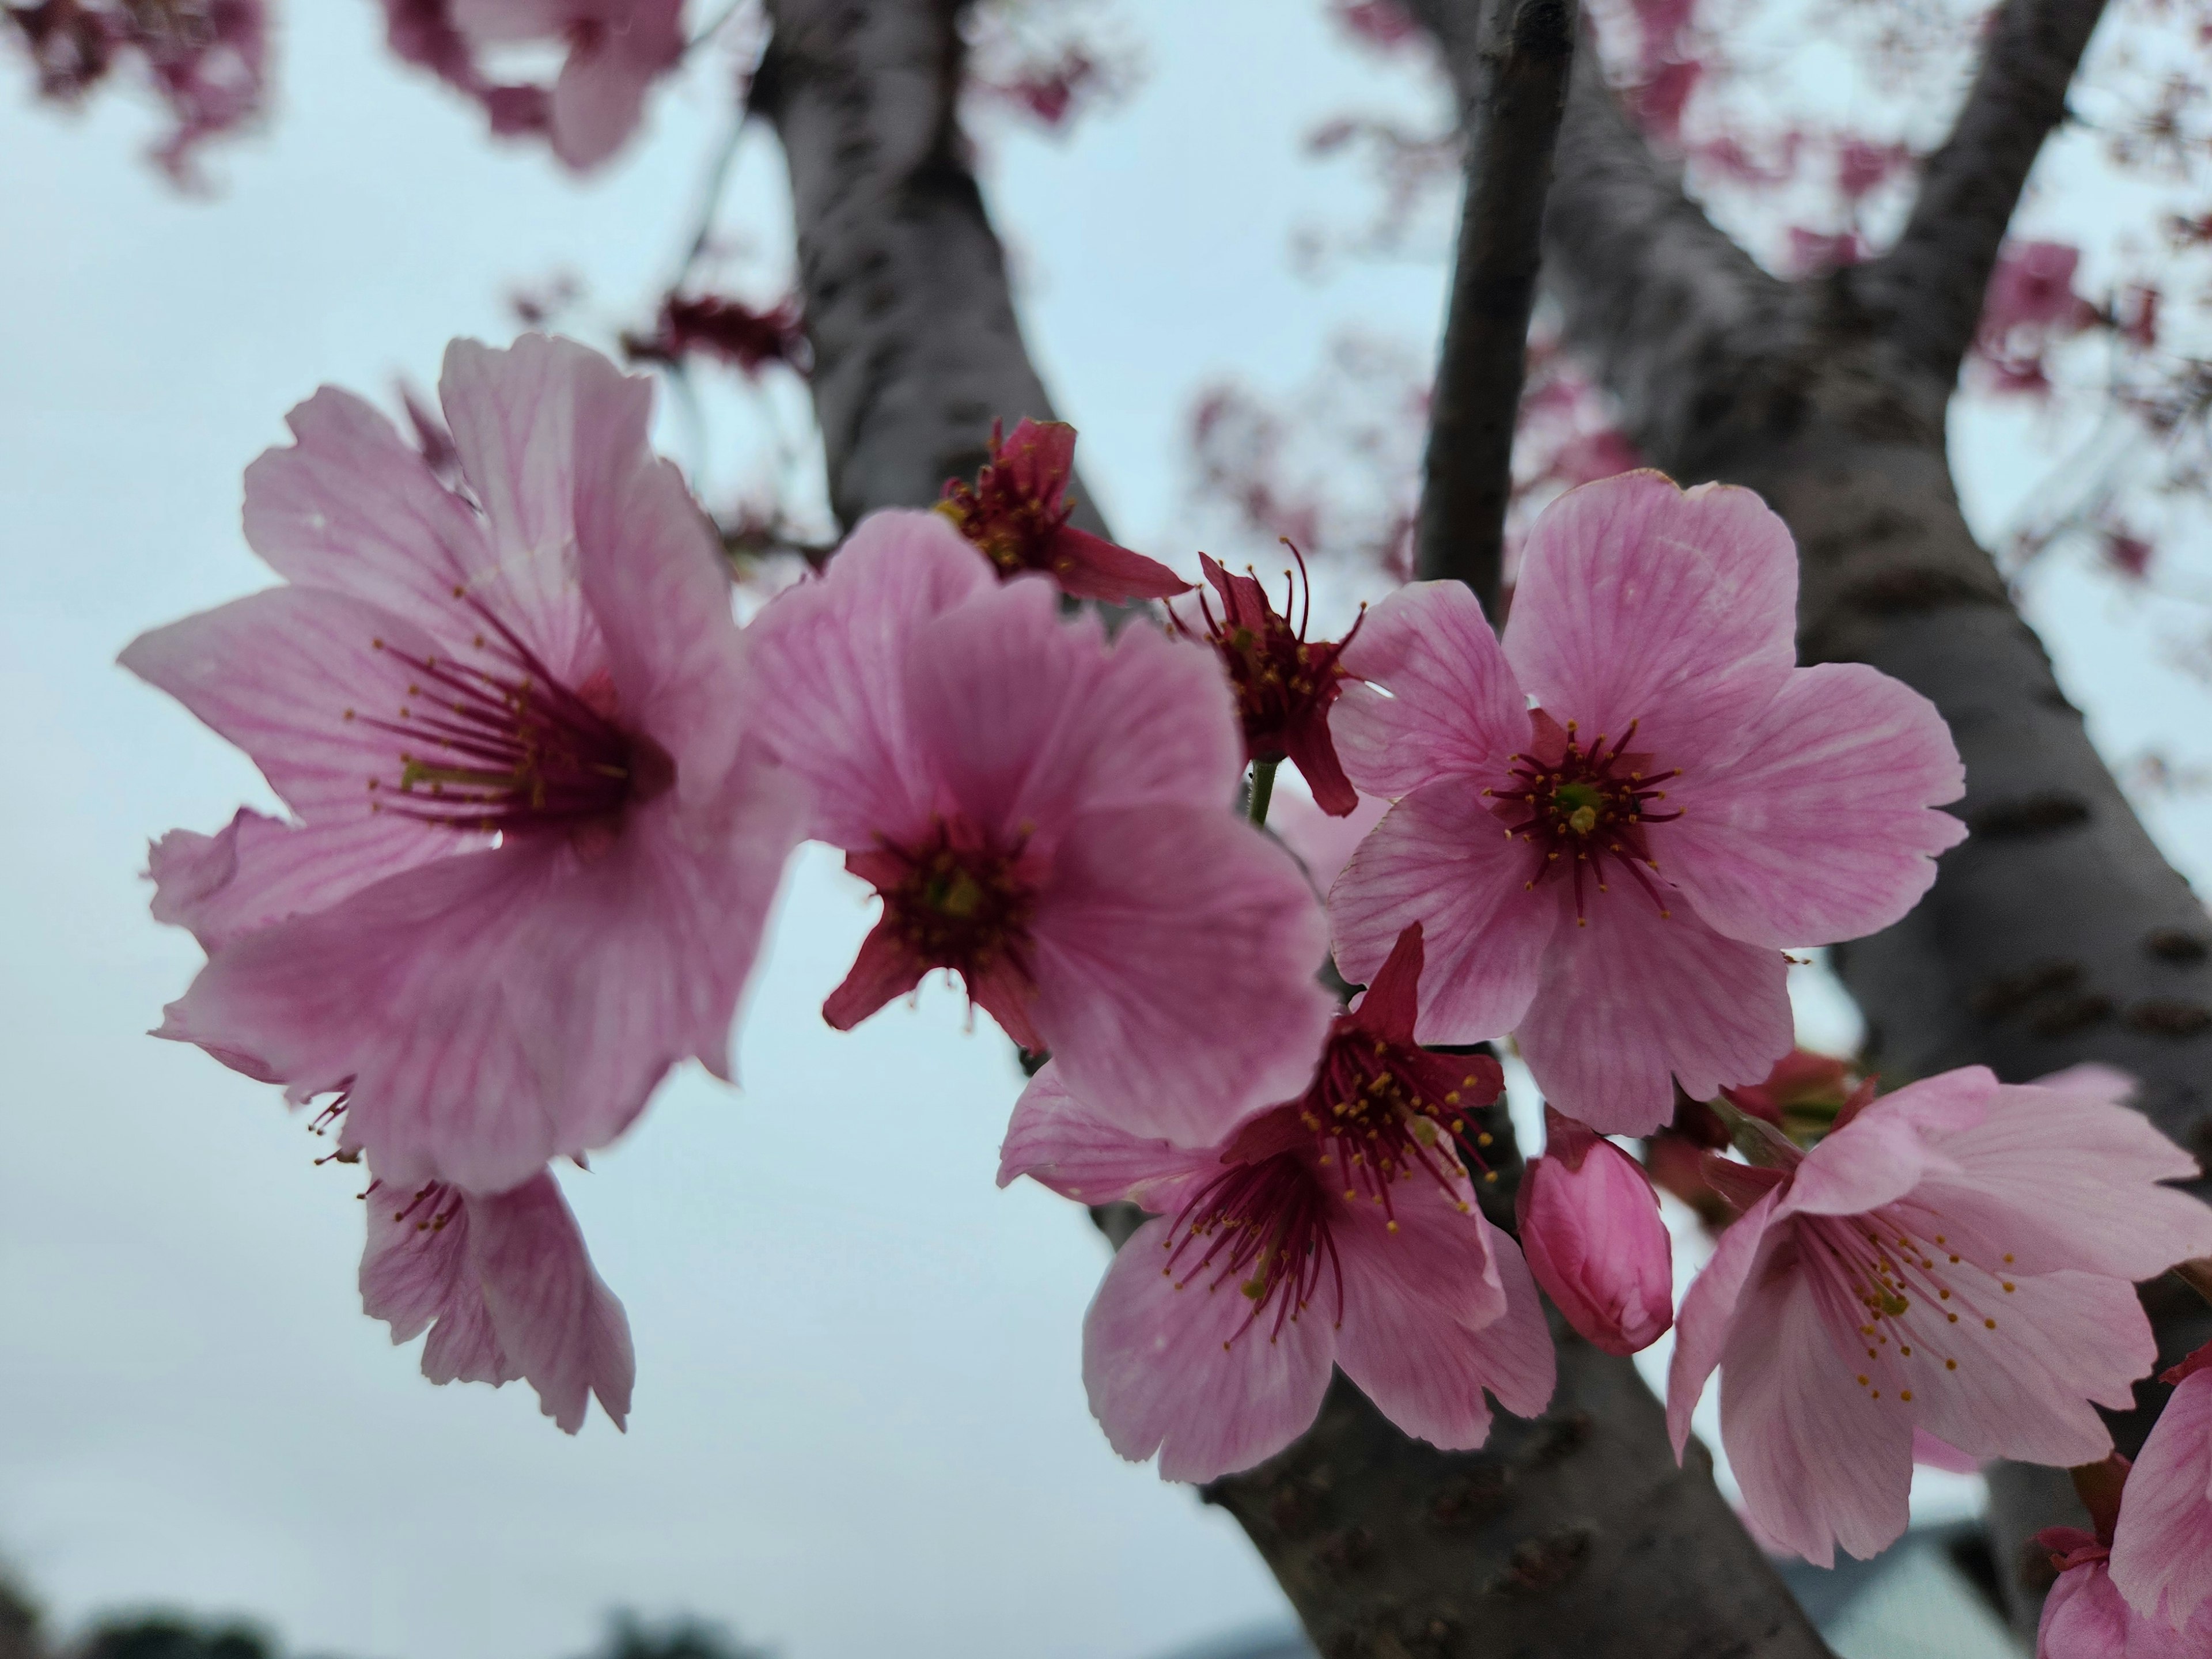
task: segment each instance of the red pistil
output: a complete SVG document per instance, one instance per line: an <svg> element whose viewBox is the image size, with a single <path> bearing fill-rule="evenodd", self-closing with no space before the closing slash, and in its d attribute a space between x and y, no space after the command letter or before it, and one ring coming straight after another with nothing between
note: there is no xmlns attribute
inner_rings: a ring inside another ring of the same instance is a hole
<svg viewBox="0 0 2212 1659"><path fill-rule="evenodd" d="M1199 1188L1172 1224L1167 1273L1172 1276L1188 1255L1196 1255L1178 1281L1180 1288L1211 1271L1212 1290L1233 1279L1253 1304L1246 1331L1273 1305L1271 1340L1306 1310L1327 1272L1333 1283L1337 1321L1343 1310L1342 1273L1332 1234L1330 1200L1308 1162L1295 1151L1285 1151L1231 1165Z"/></svg>
<svg viewBox="0 0 2212 1659"><path fill-rule="evenodd" d="M1627 750L1638 723L1634 720L1609 748L1604 732L1585 745L1571 720L1564 727L1538 709L1533 752L1514 754L1510 762L1517 787L1484 791L1495 802L1491 810L1504 822L1507 836L1530 844L1538 856L1526 886L1563 878L1571 878L1578 922L1584 921L1584 874L1595 876L1598 892L1608 892L1608 863L1631 874L1666 916L1671 913L1644 872L1660 868L1649 847L1644 826L1680 818L1680 811L1653 811L1652 805L1666 798L1659 786L1679 775L1679 769L1649 774L1650 756Z"/></svg>
<svg viewBox="0 0 2212 1659"><path fill-rule="evenodd" d="M1324 811L1344 817L1357 805L1357 794L1341 770L1328 727L1328 712L1342 690L1345 675L1338 659L1359 630L1364 611L1340 641L1310 641L1305 637L1310 619L1311 582L1298 549L1285 540L1297 562L1297 577L1286 572L1285 607L1277 613L1255 575L1231 576L1212 557L1200 554L1202 572L1224 604L1218 619L1202 590L1200 598L1205 641L1217 651L1232 682L1249 762L1278 763L1287 758L1298 766ZM1175 625L1188 637L1200 638L1177 616ZM1301 612L1295 629L1288 618L1293 608Z"/></svg>
<svg viewBox="0 0 2212 1659"><path fill-rule="evenodd" d="M651 738L623 728L612 717L611 692L596 684L574 691L562 684L515 634L479 604L470 604L486 627L471 639L489 665L404 652L380 639L372 644L415 672L395 718L344 714L407 742L397 753L397 776L369 779L372 812L389 810L422 821L477 833L580 829L617 818L626 806L661 794L674 780L674 762Z"/></svg>

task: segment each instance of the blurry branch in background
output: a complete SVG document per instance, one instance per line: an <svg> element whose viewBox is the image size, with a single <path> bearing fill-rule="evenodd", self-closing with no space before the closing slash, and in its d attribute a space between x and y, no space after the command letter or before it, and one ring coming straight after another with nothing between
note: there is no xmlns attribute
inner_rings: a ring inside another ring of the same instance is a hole
<svg viewBox="0 0 2212 1659"><path fill-rule="evenodd" d="M1416 571L1422 579L1455 578L1472 586L1494 619L1502 584L1505 517L1512 490L1512 458L1539 261L1541 223L1577 33L1576 0L1485 0L1477 23L1476 73L1462 83L1465 183L1461 228L1443 349L1435 380L1417 541Z"/></svg>

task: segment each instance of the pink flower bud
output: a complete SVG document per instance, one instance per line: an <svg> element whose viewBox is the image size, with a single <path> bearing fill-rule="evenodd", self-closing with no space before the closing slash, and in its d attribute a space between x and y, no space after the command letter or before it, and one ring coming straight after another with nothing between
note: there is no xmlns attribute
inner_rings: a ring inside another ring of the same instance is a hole
<svg viewBox="0 0 2212 1659"><path fill-rule="evenodd" d="M1672 1323L1671 1245L1650 1182L1634 1161L1613 1144L1547 1106L1547 1154L1529 1163L1519 1187L1516 1206L1522 1248L1535 1279L1578 1333L1608 1353L1629 1355L1653 1343Z"/></svg>

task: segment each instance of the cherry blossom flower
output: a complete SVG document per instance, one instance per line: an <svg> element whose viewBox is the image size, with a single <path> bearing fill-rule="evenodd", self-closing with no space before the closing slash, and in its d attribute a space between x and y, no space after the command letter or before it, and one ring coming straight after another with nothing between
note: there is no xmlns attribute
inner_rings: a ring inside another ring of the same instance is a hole
<svg viewBox="0 0 2212 1659"><path fill-rule="evenodd" d="M480 1197L435 1182L415 1189L374 1182L367 1195L368 1238L359 1274L364 1311L390 1324L395 1346L428 1331L421 1368L432 1382L527 1381L538 1393L544 1413L570 1435L579 1431L592 1395L618 1429L624 1426L635 1371L630 1335L623 1308L593 1271L581 1235L553 1176L544 1170L504 1194Z"/></svg>
<svg viewBox="0 0 2212 1659"><path fill-rule="evenodd" d="M396 54L429 70L485 105L495 131L508 134L544 130L559 160L575 172L590 171L612 157L638 125L649 84L678 64L686 46L681 23L683 0L385 0L389 41ZM539 43L566 45L567 58L552 88L495 85L478 64L485 49Z"/></svg>
<svg viewBox="0 0 2212 1659"><path fill-rule="evenodd" d="M1158 1455L1164 1479L1200 1481L1253 1465L1288 1444L1315 1419L1334 1364L1405 1431L1449 1449L1480 1446L1491 1423L1484 1390L1516 1415L1540 1412L1553 1389L1554 1359L1540 1304L1518 1249L1477 1212L1460 1151L1484 1139L1467 1115L1495 1098L1503 1083L1494 1060L1423 1052L1411 1042L1421 944L1412 928L1357 1007L1334 1024L1311 1081L1299 1098L1255 1113L1219 1142L1195 1151L1131 1135L1105 1104L1073 1094L1054 1063L1037 1073L1018 1104L1001 1155L1000 1185L1026 1174L1064 1195L1096 1204L1125 1197L1155 1212L1119 1251L1085 1319L1084 1375L1091 1407L1116 1451L1133 1462Z"/></svg>
<svg viewBox="0 0 2212 1659"><path fill-rule="evenodd" d="M1293 860L1230 810L1243 762L1226 687L1210 655L1148 626L1127 626L1110 644L1095 616L1063 620L1054 585L1034 574L1004 582L939 514L889 511L865 520L825 569L770 602L756 623L761 672L777 694L761 716L763 735L814 791L813 836L846 850L848 868L876 887L884 908L850 975L823 1006L830 1024L848 1030L942 968L1026 1050L1054 1052L1070 1087L1115 1104L1130 1130L1209 1143L1249 1107L1299 1087L1331 1010L1313 975L1326 944L1318 905Z"/></svg>
<svg viewBox="0 0 2212 1659"><path fill-rule="evenodd" d="M1324 813L1348 817L1358 805L1358 795L1343 772L1329 731L1329 712L1346 683L1338 658L1359 630L1358 620L1342 642L1309 641L1305 636L1310 618L1310 580L1307 579L1304 611L1295 630L1287 613L1297 605L1294 584L1286 588L1285 612L1276 613L1255 575L1231 576L1212 557L1200 554L1202 572L1222 601L1224 613L1218 620L1200 595L1205 637L1222 659L1234 689L1249 760L1269 768L1287 758L1297 766ZM1304 559L1292 546L1303 576ZM1178 616L1177 629L1191 633Z"/></svg>
<svg viewBox="0 0 2212 1659"><path fill-rule="evenodd" d="M1073 504L1068 495L1077 431L1065 423L1024 418L1008 437L994 422L990 458L972 484L959 479L947 480L937 509L1006 577L1032 571L1044 573L1072 598L1114 603L1169 597L1188 591L1190 586L1158 562L1070 525Z"/></svg>
<svg viewBox="0 0 2212 1659"><path fill-rule="evenodd" d="M2133 1465L2112 1542L2112 1580L2136 1612L2182 1627L2201 1616L2212 1621L2212 1344L2166 1373L2161 1380L2176 1385Z"/></svg>
<svg viewBox="0 0 2212 1659"><path fill-rule="evenodd" d="M1826 1565L1837 1546L1870 1557L1905 1528L1916 1425L1966 1455L2072 1467L2106 1457L2112 1440L2092 1404L2124 1408L2155 1356L2152 1334L2132 1284L2212 1249L2212 1210L2160 1182L2196 1176L2196 1163L2117 1100L2121 1079L2099 1068L2078 1068L2036 1085L2002 1085L1986 1068L1969 1067L1927 1079L1864 1105L1807 1153L1755 1119L1738 1120L1765 1167L1708 1160L1708 1176L1746 1207L1682 1302L1667 1402L1678 1455L1698 1397L1717 1364L1722 1370L1722 1433L1752 1523L1765 1541Z"/></svg>
<svg viewBox="0 0 2212 1659"><path fill-rule="evenodd" d="M668 1067L690 1054L726 1077L732 1017L804 810L798 789L748 734L755 698L718 549L678 474L647 446L652 388L574 343L530 336L507 351L459 341L447 351L441 393L469 495L447 489L385 418L352 395L326 387L290 415L296 446L265 453L246 474L246 538L287 583L141 636L122 661L250 753L297 822L244 811L216 836L173 831L152 850L155 916L191 928L210 960L161 1029L302 1100L340 1094L343 1152L364 1151L381 1177L409 1190L440 1179L494 1193L622 1133Z"/></svg>
<svg viewBox="0 0 2212 1659"><path fill-rule="evenodd" d="M1607 1352L1626 1356L1648 1346L1669 1328L1673 1319L1671 1243L1650 1179L1626 1152L1547 1106L1546 1151L1526 1168L1516 1195L1519 1237L1534 1279L1580 1334Z"/></svg>
<svg viewBox="0 0 2212 1659"><path fill-rule="evenodd" d="M1940 715L1916 692L1861 664L1793 667L1796 564L1789 532L1750 490L1713 484L1683 492L1648 470L1583 486L1558 498L1532 526L1502 649L1472 592L1453 581L1412 584L1378 605L1342 660L1352 677L1333 717L1337 747L1354 785L1398 801L1332 889L1330 911L1340 969L1353 981L1370 973L1408 921L1424 921L1430 948L1421 1038L1465 1043L1511 1030L1547 1099L1601 1133L1644 1133L1667 1121L1674 1098L1669 1073L1694 1099L1760 1079L1793 1043L1783 947L1855 938L1897 921L1935 879L1934 856L1965 835L1958 820L1929 809L1962 793L1962 770Z"/></svg>

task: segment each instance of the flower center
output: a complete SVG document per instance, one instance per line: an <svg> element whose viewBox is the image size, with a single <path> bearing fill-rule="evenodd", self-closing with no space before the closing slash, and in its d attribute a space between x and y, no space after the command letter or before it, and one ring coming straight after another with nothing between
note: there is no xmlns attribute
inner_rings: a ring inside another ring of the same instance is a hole
<svg viewBox="0 0 2212 1659"><path fill-rule="evenodd" d="M1340 1173L1345 1200L1366 1196L1395 1220L1391 1189L1395 1182L1419 1171L1466 1211L1459 1183L1464 1158L1490 1175L1481 1152L1493 1141L1469 1114L1496 1094L1483 1095L1481 1074L1468 1067L1463 1057L1403 1048L1377 1036L1342 1016L1326 1048L1314 1082L1296 1104L1301 1123L1318 1139L1321 1166Z"/></svg>
<svg viewBox="0 0 2212 1659"><path fill-rule="evenodd" d="M1561 878L1571 879L1578 922L1585 922L1585 878L1594 879L1598 892L1610 891L1608 876L1614 868L1626 871L1668 916L1670 912L1644 872L1660 868L1647 843L1646 826L1680 817L1680 811L1655 811L1652 807L1667 798L1660 785L1679 775L1679 769L1649 773L1650 756L1627 750L1638 723L1634 721L1609 747L1607 733L1585 745L1573 720L1559 728L1539 710L1535 750L1510 757L1514 787L1484 790L1508 837L1530 845L1537 858L1524 887Z"/></svg>
<svg viewBox="0 0 2212 1659"><path fill-rule="evenodd" d="M1020 847L995 850L971 830L939 820L928 840L911 848L892 846L864 859L884 860L878 868L863 868L864 860L848 860L851 866L873 882L883 894L885 918L914 956L931 965L960 971L973 988L1002 965L1012 964L1026 975L1030 925L1036 899Z"/></svg>
<svg viewBox="0 0 2212 1659"><path fill-rule="evenodd" d="M1176 1279L1178 1290L1210 1273L1209 1291L1234 1281L1253 1308L1239 1334L1249 1330L1272 1306L1271 1341L1304 1311L1327 1273L1333 1282L1338 1319L1343 1306L1342 1271L1332 1236L1329 1197L1307 1161L1297 1151L1286 1149L1228 1165L1196 1191L1170 1226L1165 1273ZM1280 1114L1272 1113L1251 1125L1239 1140Z"/></svg>
<svg viewBox="0 0 2212 1659"><path fill-rule="evenodd" d="M561 684L514 633L478 605L486 629L472 637L482 664L402 652L380 638L371 643L414 672L394 718L343 713L407 743L398 750L396 775L368 779L372 812L386 811L463 831L489 833L581 829L618 817L626 806L659 796L674 782L675 763L653 739L617 724L611 684L603 673L574 690Z"/></svg>
<svg viewBox="0 0 2212 1659"><path fill-rule="evenodd" d="M1893 1212L1880 1211L1856 1217L1799 1217L1803 1264L1819 1285L1839 1334L1846 1324L1863 1351L1863 1363L1852 1365L1856 1382L1875 1400L1887 1393L1908 1405L1915 1400L1916 1373L1955 1372L1971 1352L1974 1334L1997 1329L1996 1305L2016 1289L2014 1279L2003 1276L2014 1261L2008 1252L1995 1272L1964 1261L1941 1232L1923 1242Z"/></svg>

